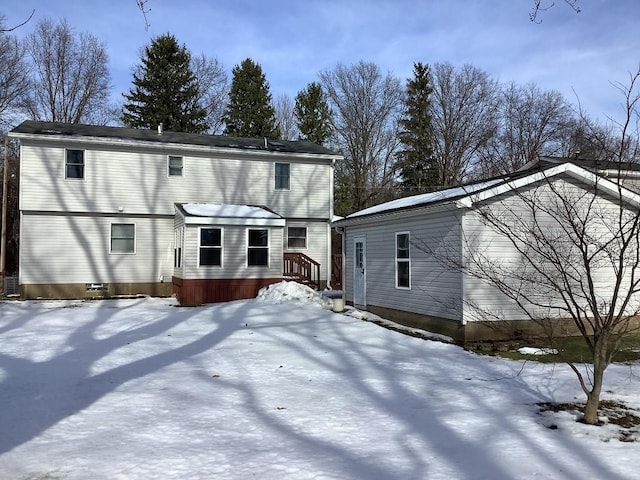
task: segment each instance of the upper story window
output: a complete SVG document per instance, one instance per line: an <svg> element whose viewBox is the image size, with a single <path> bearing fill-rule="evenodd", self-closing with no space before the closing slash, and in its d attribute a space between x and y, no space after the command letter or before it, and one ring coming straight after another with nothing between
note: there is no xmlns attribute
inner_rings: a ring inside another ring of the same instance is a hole
<svg viewBox="0 0 640 480"><path fill-rule="evenodd" d="M247 266L269 266L269 233L267 229L248 229L248 236L247 261Z"/></svg>
<svg viewBox="0 0 640 480"><path fill-rule="evenodd" d="M410 241L409 233L396 233L396 288L410 288Z"/></svg>
<svg viewBox="0 0 640 480"><path fill-rule="evenodd" d="M200 228L199 266L222 266L222 228Z"/></svg>
<svg viewBox="0 0 640 480"><path fill-rule="evenodd" d="M290 249L301 248L303 249L307 247L307 227L287 227L287 247Z"/></svg>
<svg viewBox="0 0 640 480"><path fill-rule="evenodd" d="M113 223L111 226L111 237L110 241L111 249L110 248L111 253L135 253L135 224Z"/></svg>
<svg viewBox="0 0 640 480"><path fill-rule="evenodd" d="M80 150L66 149L65 170L65 178L84 179L84 150Z"/></svg>
<svg viewBox="0 0 640 480"><path fill-rule="evenodd" d="M183 156L168 156L168 176L182 176L183 172Z"/></svg>
<svg viewBox="0 0 640 480"><path fill-rule="evenodd" d="M275 190L286 190L290 189L290 163L275 163Z"/></svg>

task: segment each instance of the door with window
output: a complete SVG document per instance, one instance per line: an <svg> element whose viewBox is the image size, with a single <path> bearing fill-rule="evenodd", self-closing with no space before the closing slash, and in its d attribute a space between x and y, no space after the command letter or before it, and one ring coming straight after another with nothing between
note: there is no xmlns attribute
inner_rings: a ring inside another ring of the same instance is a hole
<svg viewBox="0 0 640 480"><path fill-rule="evenodd" d="M354 286L353 299L354 305L366 306L366 244L365 237L354 237Z"/></svg>

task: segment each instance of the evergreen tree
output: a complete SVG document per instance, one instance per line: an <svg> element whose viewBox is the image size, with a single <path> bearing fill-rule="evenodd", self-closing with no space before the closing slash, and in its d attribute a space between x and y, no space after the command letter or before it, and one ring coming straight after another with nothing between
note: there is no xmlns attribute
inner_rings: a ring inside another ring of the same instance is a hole
<svg viewBox="0 0 640 480"><path fill-rule="evenodd" d="M268 83L260 65L247 58L241 64L234 67L232 71L233 76L229 96L229 102L225 110L224 119L226 125L224 135L243 137L264 137L276 139L280 137L280 130L277 124Z"/></svg>
<svg viewBox="0 0 640 480"><path fill-rule="evenodd" d="M165 34L152 40L151 44L145 47L141 62L133 76L133 88L124 96L127 101L123 107L122 120L126 126L136 128L155 128L161 123L166 130L178 132L200 133L207 130L206 111L198 102L199 94L197 80L191 67L191 55L185 46L180 46L173 35Z"/></svg>
<svg viewBox="0 0 640 480"><path fill-rule="evenodd" d="M438 167L433 155L433 138L432 123L430 111L432 89L430 72L428 66L419 62L414 64L414 77L407 80L404 114L400 121L401 128L400 139L405 148L399 154L397 166L403 195L410 195L422 193L432 190L439 183Z"/></svg>
<svg viewBox="0 0 640 480"><path fill-rule="evenodd" d="M296 97L295 102L294 114L298 122L298 128L301 133L301 139L307 140L322 146L332 133L331 117L332 115L324 93L320 84L314 82L309 84L305 90L299 92Z"/></svg>

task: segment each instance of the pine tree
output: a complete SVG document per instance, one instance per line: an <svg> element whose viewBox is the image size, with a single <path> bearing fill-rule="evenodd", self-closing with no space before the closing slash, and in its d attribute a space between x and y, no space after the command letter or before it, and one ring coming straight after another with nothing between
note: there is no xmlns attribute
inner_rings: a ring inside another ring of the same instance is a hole
<svg viewBox="0 0 640 480"><path fill-rule="evenodd" d="M277 124L268 83L260 65L247 58L240 65L236 65L232 71L233 76L229 96L229 102L225 110L224 119L226 125L224 135L243 137L263 137L275 139L280 138L280 130Z"/></svg>
<svg viewBox="0 0 640 480"><path fill-rule="evenodd" d="M161 124L165 130L179 132L200 133L207 130L206 117L207 113L198 102L199 94L196 78L190 65L191 55L185 46L180 46L173 35L165 34L152 40L151 44L145 47L141 62L133 76L133 88L124 96L127 101L123 108L122 121L130 128L155 128Z"/></svg>
<svg viewBox="0 0 640 480"><path fill-rule="evenodd" d="M306 89L298 93L295 100L295 104L294 113L298 122L298 128L302 134L301 139L307 140L322 146L332 133L331 119L332 115L324 93L320 84L313 82L308 85Z"/></svg>
<svg viewBox="0 0 640 480"><path fill-rule="evenodd" d="M419 62L414 64L414 77L407 80L406 94L404 114L400 121L401 128L400 139L405 148L399 154L397 166L403 195L410 195L422 193L432 190L434 186L437 186L439 177L437 164L433 155L433 136L430 109L432 89L430 72L428 66Z"/></svg>

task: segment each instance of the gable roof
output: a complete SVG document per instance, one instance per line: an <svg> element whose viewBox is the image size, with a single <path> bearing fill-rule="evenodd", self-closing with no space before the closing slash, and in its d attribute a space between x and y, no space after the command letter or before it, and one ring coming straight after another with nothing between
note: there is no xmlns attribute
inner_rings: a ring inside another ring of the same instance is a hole
<svg viewBox="0 0 640 480"><path fill-rule="evenodd" d="M259 151L272 151L290 153L318 154L334 156L338 154L326 148L308 141L292 141L261 138L244 138L214 135L185 133L144 129L134 129L130 128L49 122L27 120L11 130L10 136L16 137L39 136L86 138L121 140L155 143L177 144Z"/></svg>
<svg viewBox="0 0 640 480"><path fill-rule="evenodd" d="M566 174L590 186L597 184L600 190L615 195L621 194L630 204L640 207L640 195L586 169L569 162L559 164L551 163L535 165L532 169L465 185L395 200L378 205L353 213L334 223L335 227L377 219L381 216L402 212L411 212L416 210L439 206L443 208L473 208L477 203L485 201L497 196L562 174Z"/></svg>

